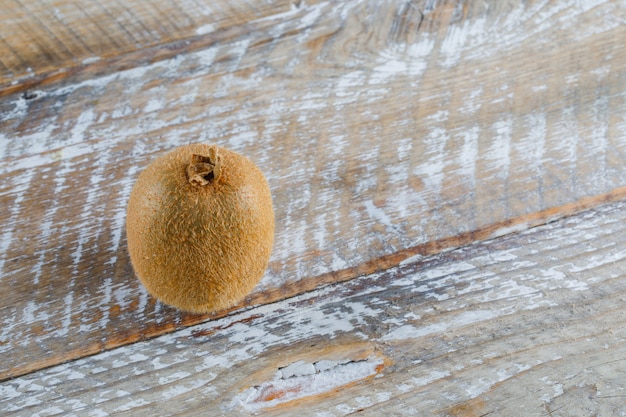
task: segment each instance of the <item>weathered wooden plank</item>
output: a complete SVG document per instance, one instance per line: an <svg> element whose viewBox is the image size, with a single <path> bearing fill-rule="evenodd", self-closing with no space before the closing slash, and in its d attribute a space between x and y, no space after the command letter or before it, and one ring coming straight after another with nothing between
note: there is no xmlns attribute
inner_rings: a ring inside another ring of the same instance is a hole
<svg viewBox="0 0 626 417"><path fill-rule="evenodd" d="M626 141L626 26L620 24L625 4L609 0L586 6L570 1L510 2L493 8L486 2L465 5L452 2L412 3L392 0L305 3L273 18L246 23L249 31L203 49L99 77L61 82L36 91L33 99L14 94L0 101L0 201L4 209L0 214L0 352L3 356L0 378L10 377L169 331L208 318L184 315L154 302L135 281L128 261L124 232L124 209L133 180L151 159L175 145L195 141L217 142L251 157L266 173L274 196L277 224L276 245L267 275L246 304L269 303L329 283L388 268L413 255L429 253L535 225L597 203L626 196L626 171L623 164Z"/></svg>
<svg viewBox="0 0 626 417"><path fill-rule="evenodd" d="M249 20L255 20L291 10L291 1L234 1L222 2L198 0L167 1L158 3L135 0L45 1L1 0L0 5L0 92L16 91L79 73L109 72L113 69L127 66L130 59L134 66L139 59L147 61L171 57L183 50L196 49L230 36L237 26L244 26ZM154 48L165 44L169 46L159 49Z"/></svg>
<svg viewBox="0 0 626 417"><path fill-rule="evenodd" d="M355 414L371 416L437 415L442 416L509 415L623 415L626 411L624 377L626 365L626 203L621 202L530 230L408 262L389 270L319 289L290 299L236 313L224 318L0 383L0 409L4 415L153 415L202 415L341 416Z"/></svg>

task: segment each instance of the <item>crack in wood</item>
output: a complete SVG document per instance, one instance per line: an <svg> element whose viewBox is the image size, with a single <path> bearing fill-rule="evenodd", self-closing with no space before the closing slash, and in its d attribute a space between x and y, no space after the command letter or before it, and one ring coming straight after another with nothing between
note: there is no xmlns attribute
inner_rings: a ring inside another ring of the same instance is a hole
<svg viewBox="0 0 626 417"><path fill-rule="evenodd" d="M264 409L273 408L288 402L304 400L323 395L331 394L336 391L378 374L385 368L385 360L377 355L363 359L351 360L333 360L325 359L314 362L299 360L277 370L272 380L256 384L244 391L233 399L233 403L247 411L254 412Z"/></svg>

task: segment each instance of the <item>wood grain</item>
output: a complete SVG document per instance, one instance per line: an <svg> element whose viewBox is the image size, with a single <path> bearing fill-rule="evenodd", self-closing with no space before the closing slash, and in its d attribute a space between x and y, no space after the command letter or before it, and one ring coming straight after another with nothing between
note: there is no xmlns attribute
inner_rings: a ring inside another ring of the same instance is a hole
<svg viewBox="0 0 626 417"><path fill-rule="evenodd" d="M179 53L182 46L186 51L207 46L231 35L248 22L289 11L291 7L290 1L241 1L215 2L199 0L187 0L152 2L133 0L41 1L1 0L0 6L0 88L4 93L18 91L85 72L89 74L104 73L145 62L172 57Z"/></svg>
<svg viewBox="0 0 626 417"><path fill-rule="evenodd" d="M513 416L620 415L624 414L626 351L626 203L620 202L514 235L499 238L403 264L386 271L362 277L268 305L260 306L210 322L0 383L0 409L4 415L68 414L83 415L200 415L231 416L254 415L278 416L413 415L462 416L494 415Z"/></svg>
<svg viewBox="0 0 626 417"><path fill-rule="evenodd" d="M602 1L586 6L574 1L473 3L385 1L299 3L234 30L219 42L185 51L169 59L124 61L127 69L113 68L110 73L85 72L30 91L32 95L8 94L0 102L0 205L0 306L0 379L13 377L228 314L222 311L213 316L186 316L153 301L139 285L129 264L124 233L125 205L135 177L153 158L177 145L198 141L215 142L249 156L266 172L274 198L277 224L275 249L265 279L243 306L273 302L331 283L389 268L414 255L430 254L470 242L524 229L625 195L626 173L623 162L626 145L626 31L623 2Z"/></svg>

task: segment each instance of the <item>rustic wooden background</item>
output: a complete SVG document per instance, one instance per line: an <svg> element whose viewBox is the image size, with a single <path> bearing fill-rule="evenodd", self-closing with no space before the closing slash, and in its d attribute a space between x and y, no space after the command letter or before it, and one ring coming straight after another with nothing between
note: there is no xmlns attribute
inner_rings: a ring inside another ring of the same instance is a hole
<svg viewBox="0 0 626 417"><path fill-rule="evenodd" d="M259 1L146 0L33 1L0 0L0 408L3 415L141 415L351 415L625 415L626 213L626 5L623 1L521 0L463 2L448 0ZM230 310L203 316L186 315L154 301L139 284L129 264L124 231L126 201L135 178L152 159L175 146L198 141L216 143L247 155L266 173L273 194L277 225L275 245L267 275L246 301Z"/></svg>

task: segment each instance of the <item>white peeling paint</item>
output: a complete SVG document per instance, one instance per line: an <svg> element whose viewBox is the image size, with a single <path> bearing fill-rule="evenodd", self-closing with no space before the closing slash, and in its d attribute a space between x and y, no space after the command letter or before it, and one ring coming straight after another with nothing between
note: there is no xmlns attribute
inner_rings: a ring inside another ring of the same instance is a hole
<svg viewBox="0 0 626 417"><path fill-rule="evenodd" d="M518 159L521 163L523 168L533 172L529 177L539 178L543 168L543 160L546 146L547 128L547 117L545 113L541 112L536 112L523 117L524 129L527 133L528 140L517 143L514 146L519 153Z"/></svg>
<svg viewBox="0 0 626 417"><path fill-rule="evenodd" d="M358 87L362 87L365 81L366 77L365 71L353 71L341 76L337 81L335 94L339 97L353 96L356 93L354 92L362 90Z"/></svg>
<svg viewBox="0 0 626 417"><path fill-rule="evenodd" d="M294 2L290 4L291 6L289 10L284 12L272 14L263 17L255 20L253 22L257 23L269 21L276 21L274 20L282 21L287 20L293 17L298 15L301 11L302 8L307 8L306 2L303 0L298 4Z"/></svg>
<svg viewBox="0 0 626 417"><path fill-rule="evenodd" d="M421 387L429 384L433 382L447 377L451 375L449 371L445 370L438 370L430 370L428 374L424 376L420 377L413 377L410 381L414 387Z"/></svg>
<svg viewBox="0 0 626 417"><path fill-rule="evenodd" d="M371 200L365 201L365 207L370 218L374 219L377 222L393 230L395 227L390 217L381 209L375 206Z"/></svg>
<svg viewBox="0 0 626 417"><path fill-rule="evenodd" d="M209 23L201 26L196 29L196 34L199 35L203 35L214 32L215 30L215 25L211 23Z"/></svg>
<svg viewBox="0 0 626 417"><path fill-rule="evenodd" d="M449 134L445 129L438 127L434 127L423 140L426 148L424 153L426 157L423 162L413 169L413 174L419 177L426 184L427 188L437 195L441 193L443 179L444 177L444 170L446 163L444 150L449 139ZM447 119L448 112L440 112L435 115L434 120L440 121Z"/></svg>
<svg viewBox="0 0 626 417"><path fill-rule="evenodd" d="M152 97L148 102L144 108L143 111L144 114L158 111L162 110L164 107L164 103L162 98L160 97Z"/></svg>
<svg viewBox="0 0 626 417"><path fill-rule="evenodd" d="M233 400L232 408L238 406L249 412L254 413L266 408L271 408L287 402L329 392L340 387L366 378L376 374L376 368L384 363L381 359L373 358L374 359L339 364L324 370L317 371L312 363L308 365L307 371L291 373L287 376L279 373L271 380L249 389L236 396ZM299 370L308 364L298 363L297 366Z"/></svg>
<svg viewBox="0 0 626 417"><path fill-rule="evenodd" d="M591 147L590 152L594 152L598 155L607 155L609 144L609 123L608 119L609 109L609 99L607 95L600 95L596 97L591 108L592 113L593 127L591 132L589 132L591 141ZM596 173L594 180L599 186L604 186L607 180L606 170L607 166L606 157L600 157L595 159L596 163L595 169Z"/></svg>
<svg viewBox="0 0 626 417"><path fill-rule="evenodd" d="M159 385L164 385L169 384L175 381L189 377L191 374L188 372L184 371L179 371L169 375L165 377L161 377L158 381Z"/></svg>
<svg viewBox="0 0 626 417"><path fill-rule="evenodd" d="M113 265L117 260L117 252L121 242L124 226L125 228L126 214L126 207L134 183L139 173L140 169L136 164L130 164L120 188L117 207L114 213L112 213L113 218L111 232L112 236L109 251L111 258L107 263Z"/></svg>
<svg viewBox="0 0 626 417"><path fill-rule="evenodd" d="M318 371L313 363L308 363L304 361L300 360L280 369L276 375L280 379L286 379L290 378L316 374Z"/></svg>
<svg viewBox="0 0 626 417"><path fill-rule="evenodd" d="M402 266L414 263L419 261L423 259L425 257L422 255L418 254L409 257L403 260L399 263L399 266Z"/></svg>
<svg viewBox="0 0 626 417"><path fill-rule="evenodd" d="M34 170L30 170L20 177L21 184L15 184L11 190L15 197L9 209L8 208L9 213L7 225L3 227L0 237L0 281L4 275L3 271L7 258L7 252L13 241L13 237L18 218L21 212L21 206L26 196L35 172Z"/></svg>
<svg viewBox="0 0 626 417"><path fill-rule="evenodd" d="M81 63L84 65L88 65L97 62L101 60L101 57L97 56L91 56L93 57L89 57L82 60Z"/></svg>
<svg viewBox="0 0 626 417"><path fill-rule="evenodd" d="M526 222L520 222L510 226L500 227L495 230L489 235L488 239L492 239L510 234L515 233L521 232L528 229L528 225Z"/></svg>
<svg viewBox="0 0 626 417"><path fill-rule="evenodd" d="M492 141L488 150L485 155L486 159L491 162L491 166L494 171L496 171L495 175L499 177L507 177L508 175L511 161L510 151L513 128L513 121L511 117L506 117L508 118L497 121L492 127L494 134Z"/></svg>
<svg viewBox="0 0 626 417"><path fill-rule="evenodd" d="M478 145L480 130L478 127L473 127L459 134L462 137L463 141L460 154L458 159L460 167L459 174L465 178L467 178L473 187L475 185L476 169L476 164L479 159L479 152Z"/></svg>
<svg viewBox="0 0 626 417"><path fill-rule="evenodd" d="M463 106L460 107L459 110L461 112L468 115L476 113L481 107L483 102L483 87L479 87L469 93L465 99Z"/></svg>
<svg viewBox="0 0 626 417"><path fill-rule="evenodd" d="M486 18L482 17L474 20L465 20L462 24L450 25L440 49L443 58L440 63L445 68L451 68L458 64L463 54L464 49L468 48L468 46L483 43L483 38L488 31Z"/></svg>
<svg viewBox="0 0 626 417"><path fill-rule="evenodd" d="M435 41L426 35L416 43L410 45L402 44L393 46L381 51L377 64L374 68L368 82L369 86L385 85L399 77L410 79L411 83L415 83L420 79L427 67L428 59L434 49Z"/></svg>
<svg viewBox="0 0 626 417"><path fill-rule="evenodd" d="M444 321L440 321L435 324L419 327L412 325L405 325L393 330L383 337L382 340L387 341L395 341L400 340L415 339L427 336L432 334L449 332L454 329L492 319L499 316L502 313L495 311L479 310L471 311L461 312L450 320Z"/></svg>
<svg viewBox="0 0 626 417"><path fill-rule="evenodd" d="M0 115L0 122L4 122L8 120L15 119L19 119L23 118L26 114L28 107L27 101L23 97L19 97L12 102L14 106L12 110L4 112ZM0 141L5 142L1 147L6 148L6 142L8 139L4 135L0 136ZM3 160L7 155L4 154L0 154Z"/></svg>
<svg viewBox="0 0 626 417"><path fill-rule="evenodd" d="M150 402L146 400L141 398L136 398L138 399L132 399L128 401L123 405L119 407L114 410L116 412L120 412L129 411L135 408L137 408L151 404L150 403Z"/></svg>

